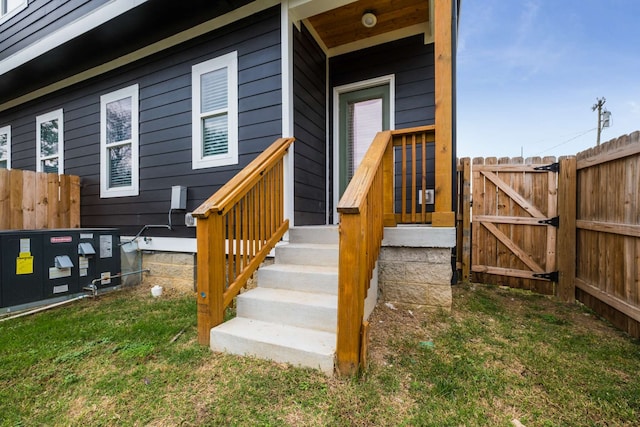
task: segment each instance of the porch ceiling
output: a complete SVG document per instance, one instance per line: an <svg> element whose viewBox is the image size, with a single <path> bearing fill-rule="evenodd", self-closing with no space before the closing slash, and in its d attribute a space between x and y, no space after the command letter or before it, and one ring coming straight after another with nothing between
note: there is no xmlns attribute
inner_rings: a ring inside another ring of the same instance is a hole
<svg viewBox="0 0 640 427"><path fill-rule="evenodd" d="M408 35L422 32L429 33L430 8L429 1L425 0L359 0L331 10L309 17L308 21L317 35L328 49L359 42L363 40L388 36L392 38L400 38L404 32ZM371 28L365 27L361 20L364 12L371 12L378 18L375 26Z"/></svg>

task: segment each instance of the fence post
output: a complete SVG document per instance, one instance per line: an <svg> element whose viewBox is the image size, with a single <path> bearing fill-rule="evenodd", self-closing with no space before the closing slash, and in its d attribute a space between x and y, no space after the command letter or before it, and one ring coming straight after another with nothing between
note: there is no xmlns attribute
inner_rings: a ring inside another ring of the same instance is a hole
<svg viewBox="0 0 640 427"><path fill-rule="evenodd" d="M471 261L470 257L471 253L471 225L470 221L471 211L471 193L471 166L469 158L463 158L462 161L462 223L462 257L461 261L462 273L462 280L467 283L470 279L470 275Z"/></svg>
<svg viewBox="0 0 640 427"><path fill-rule="evenodd" d="M559 280L555 295L564 302L575 302L576 247L576 193L577 189L576 166L576 156L564 156L559 158L558 191L558 204L559 226L556 244L557 263L559 274Z"/></svg>

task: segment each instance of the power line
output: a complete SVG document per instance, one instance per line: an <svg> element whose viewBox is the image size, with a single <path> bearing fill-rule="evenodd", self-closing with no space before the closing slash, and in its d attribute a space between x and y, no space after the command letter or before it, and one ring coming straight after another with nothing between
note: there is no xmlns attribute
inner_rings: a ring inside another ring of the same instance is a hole
<svg viewBox="0 0 640 427"><path fill-rule="evenodd" d="M544 150L534 155L536 156L549 151L566 144L578 138L596 130L598 128L593 128L588 130L587 130L569 139L551 147Z"/></svg>

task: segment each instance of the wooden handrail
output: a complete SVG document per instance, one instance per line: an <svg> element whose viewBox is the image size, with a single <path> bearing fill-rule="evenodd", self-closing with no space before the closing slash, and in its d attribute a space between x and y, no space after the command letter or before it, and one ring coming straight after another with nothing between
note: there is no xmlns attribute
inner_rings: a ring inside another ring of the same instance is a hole
<svg viewBox="0 0 640 427"><path fill-rule="evenodd" d="M223 209L228 208L247 192L250 187L253 186L263 172L284 156L290 145L296 140L293 138L280 138L273 143L250 163L230 180L225 183L218 191L211 196L195 210L191 214L199 219L208 217L213 212L219 212L226 213Z"/></svg>
<svg viewBox="0 0 640 427"><path fill-rule="evenodd" d="M432 218L427 213L424 198L418 213L416 207L416 196L418 189L424 193L426 189L427 161L426 145L435 142L435 126L424 126L403 130L378 132L366 153L337 206L340 217L339 226L338 321L336 359L336 369L341 374L350 375L356 372L366 356L366 323L364 319L364 304L380 250L385 226L394 226L396 221L410 223L426 223ZM394 150L401 156L400 175L401 213L396 216L394 191L396 171L394 161ZM406 203L411 200L411 211L406 213ZM411 185L407 185L407 175L410 171ZM412 161L406 160L408 150ZM418 156L421 160L418 169ZM417 146L421 147L419 156ZM406 163L410 163L409 171Z"/></svg>
<svg viewBox="0 0 640 427"><path fill-rule="evenodd" d="M223 322L225 310L288 229L289 221L284 218L284 157L294 138L281 138L276 141L193 212L193 216L197 218L197 275L198 339L201 344L208 346L211 328Z"/></svg>

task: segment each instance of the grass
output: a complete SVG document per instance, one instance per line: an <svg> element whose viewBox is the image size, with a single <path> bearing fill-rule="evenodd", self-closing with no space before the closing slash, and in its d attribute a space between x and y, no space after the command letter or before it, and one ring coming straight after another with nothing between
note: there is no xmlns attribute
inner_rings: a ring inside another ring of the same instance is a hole
<svg viewBox="0 0 640 427"><path fill-rule="evenodd" d="M0 323L0 426L63 425L152 425L156 426L245 425L421 425L510 426L513 418L528 426L570 426L637 425L640 414L640 343L625 336L578 305L567 305L525 292L479 285L454 286L454 309L450 312L423 314L379 305L371 319L370 369L354 378L328 378L318 372L269 362L214 353L196 344L195 303L191 295L172 294L154 300L144 287L103 296L98 301L84 300L66 307Z"/></svg>

